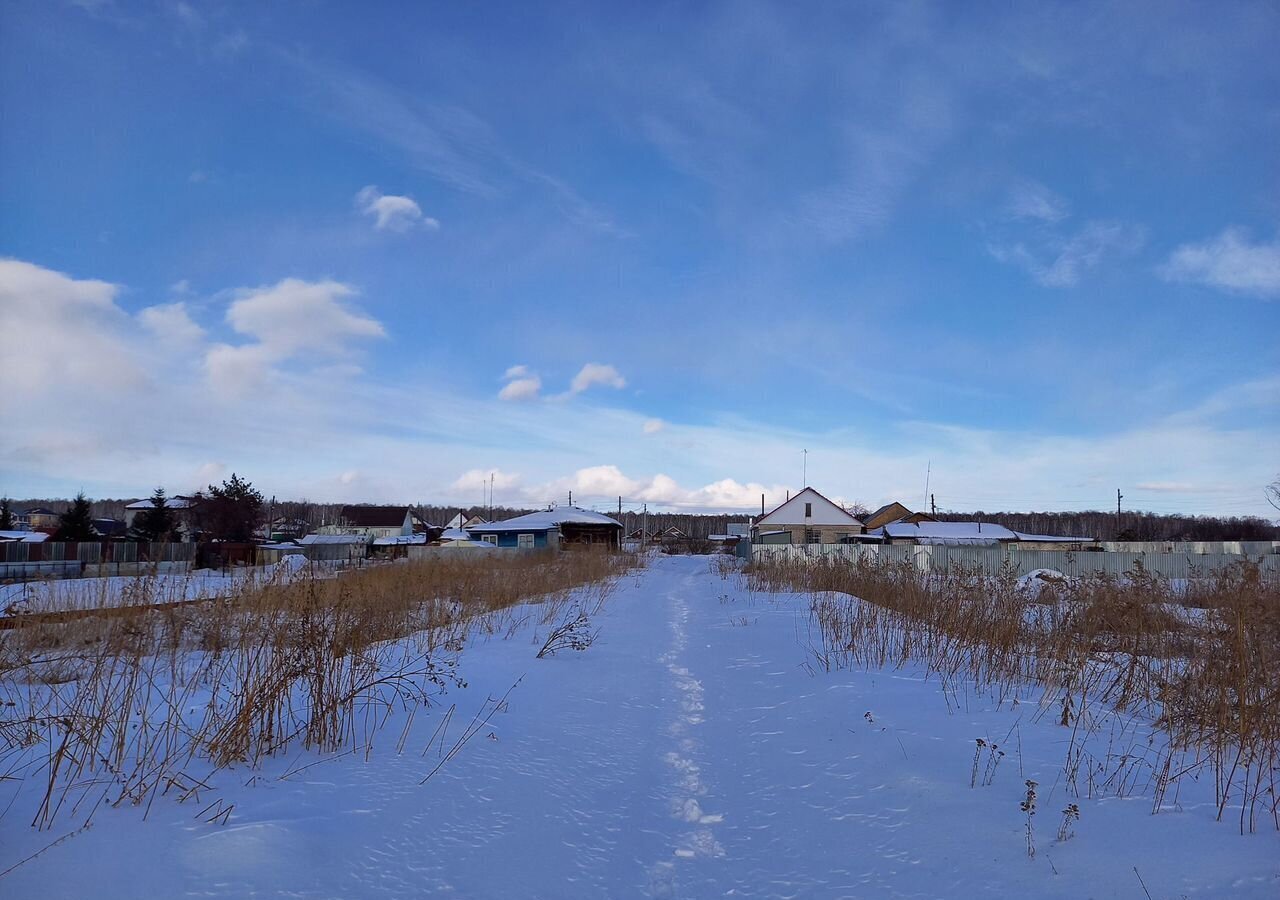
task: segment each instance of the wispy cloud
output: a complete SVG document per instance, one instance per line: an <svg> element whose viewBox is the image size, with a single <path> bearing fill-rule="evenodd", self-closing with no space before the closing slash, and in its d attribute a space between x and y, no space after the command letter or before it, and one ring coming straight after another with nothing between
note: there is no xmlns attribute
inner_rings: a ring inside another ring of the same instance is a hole
<svg viewBox="0 0 1280 900"><path fill-rule="evenodd" d="M1076 286L1084 276L1097 269L1107 258L1122 258L1138 251L1145 242L1145 230L1139 226L1113 221L1091 221L1078 230L1065 234L1057 232L1040 234L1032 238L1011 243L993 242L988 244L988 250L995 259L1024 269L1038 283L1045 287L1062 288Z"/></svg>
<svg viewBox="0 0 1280 900"><path fill-rule="evenodd" d="M1028 180L1017 183L1010 188L1006 209L1007 215L1016 220L1031 220L1050 223L1055 223L1067 217L1069 210L1066 200L1038 182Z"/></svg>
<svg viewBox="0 0 1280 900"><path fill-rule="evenodd" d="M1268 243L1251 241L1247 232L1239 228L1228 228L1215 238L1199 243L1190 243L1179 246L1158 272L1169 281L1196 282L1233 292L1249 294L1267 298L1280 296L1280 238Z"/></svg>

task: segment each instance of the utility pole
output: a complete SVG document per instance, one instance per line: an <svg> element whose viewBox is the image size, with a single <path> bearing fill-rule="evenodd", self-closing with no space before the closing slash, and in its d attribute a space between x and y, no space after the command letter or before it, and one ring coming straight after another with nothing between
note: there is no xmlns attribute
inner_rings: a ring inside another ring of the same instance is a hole
<svg viewBox="0 0 1280 900"><path fill-rule="evenodd" d="M573 505L572 491L570 490L569 489L568 496L568 505L571 506Z"/></svg>
<svg viewBox="0 0 1280 900"><path fill-rule="evenodd" d="M930 499L931 515L936 518L936 503L934 495L931 492Z"/></svg>
<svg viewBox="0 0 1280 900"><path fill-rule="evenodd" d="M622 498L619 494L618 501L618 515L620 519L622 515Z"/></svg>
<svg viewBox="0 0 1280 900"><path fill-rule="evenodd" d="M1118 541L1121 528L1121 502L1123 495L1118 487L1116 492L1117 496L1116 525L1116 538Z"/></svg>
<svg viewBox="0 0 1280 900"><path fill-rule="evenodd" d="M931 460L928 460L927 466L925 493L926 497L933 497L929 489L930 485L931 471Z"/></svg>
<svg viewBox="0 0 1280 900"><path fill-rule="evenodd" d="M647 501L643 506L641 534L641 544L642 550L647 550L648 533L647 530Z"/></svg>

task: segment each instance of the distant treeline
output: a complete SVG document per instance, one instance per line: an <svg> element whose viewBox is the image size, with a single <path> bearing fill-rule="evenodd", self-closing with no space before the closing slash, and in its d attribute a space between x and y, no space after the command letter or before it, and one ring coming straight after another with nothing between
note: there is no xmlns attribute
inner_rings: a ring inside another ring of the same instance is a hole
<svg viewBox="0 0 1280 900"><path fill-rule="evenodd" d="M939 513L936 517L943 521L979 521L995 523L1025 533L1091 537L1103 541L1181 541L1280 540L1280 528L1259 517L1223 517L1135 512L1121 512L1118 522L1116 512L1095 511L1073 512L978 512L967 513Z"/></svg>
<svg viewBox="0 0 1280 900"><path fill-rule="evenodd" d="M1173 541L1280 540L1280 527L1260 517L1231 517L1168 515L1139 512L1122 512L1118 525L1115 512L1097 511L1071 512L989 512L939 513L937 517L944 521L988 521L1025 533L1083 536L1102 540ZM646 527L650 533L663 531L674 526L691 539L726 533L729 523L748 523L750 515L709 515L667 512L649 512ZM310 529L337 522L343 504L268 500L264 505L263 516L305 522ZM472 506L468 507L416 504L412 507L426 523L442 527L461 511L466 518L474 515L499 520L534 511L530 508ZM124 519L124 507L134 499L101 499L92 501L93 516ZM10 500L15 512L39 505L61 513L71 505L67 499L34 498ZM621 515L625 535L641 529L641 513L628 511ZM601 510L617 517L615 511Z"/></svg>

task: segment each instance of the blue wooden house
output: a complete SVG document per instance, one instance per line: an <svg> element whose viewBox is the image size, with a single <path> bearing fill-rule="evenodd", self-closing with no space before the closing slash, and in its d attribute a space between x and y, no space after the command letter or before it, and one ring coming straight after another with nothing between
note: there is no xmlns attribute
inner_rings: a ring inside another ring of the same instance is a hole
<svg viewBox="0 0 1280 900"><path fill-rule="evenodd" d="M496 523L481 523L465 528L472 539L489 543L501 548L529 549L556 548L573 545L600 545L618 548L622 524L605 514L570 506L527 514Z"/></svg>

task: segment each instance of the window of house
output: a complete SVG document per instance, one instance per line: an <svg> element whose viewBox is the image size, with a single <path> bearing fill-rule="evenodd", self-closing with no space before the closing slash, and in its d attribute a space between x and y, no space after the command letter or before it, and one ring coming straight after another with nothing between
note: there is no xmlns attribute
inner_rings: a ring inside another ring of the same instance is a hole
<svg viewBox="0 0 1280 900"><path fill-rule="evenodd" d="M518 548L533 548L535 545L535 536L532 534L518 534Z"/></svg>
<svg viewBox="0 0 1280 900"><path fill-rule="evenodd" d="M484 542L496 545L497 543L497 536L492 534L482 535L481 540Z"/></svg>
<svg viewBox="0 0 1280 900"><path fill-rule="evenodd" d="M820 543L820 534L818 529L807 528L805 531L806 538L805 539L807 544L813 544Z"/></svg>
<svg viewBox="0 0 1280 900"><path fill-rule="evenodd" d="M805 502L805 517L808 518L812 517L812 502Z"/></svg>

